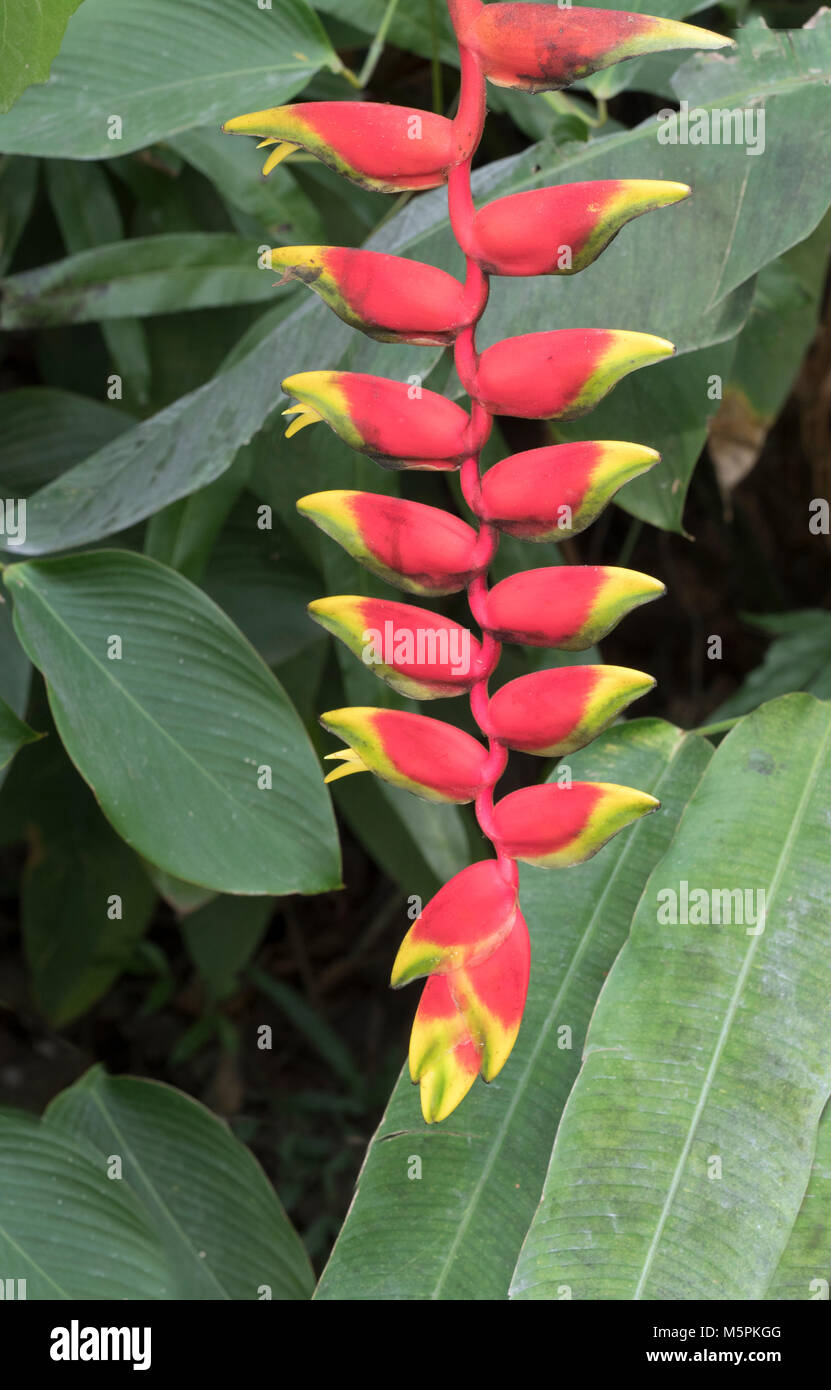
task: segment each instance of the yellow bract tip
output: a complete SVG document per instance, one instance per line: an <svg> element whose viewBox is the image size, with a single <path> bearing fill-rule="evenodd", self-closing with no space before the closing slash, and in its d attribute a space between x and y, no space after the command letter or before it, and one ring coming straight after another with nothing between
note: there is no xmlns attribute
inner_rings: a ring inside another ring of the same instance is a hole
<svg viewBox="0 0 831 1390"><path fill-rule="evenodd" d="M276 144L276 147L269 156L263 168L263 177L267 177L273 170L277 166L290 155L300 148L298 145L283 141Z"/></svg>

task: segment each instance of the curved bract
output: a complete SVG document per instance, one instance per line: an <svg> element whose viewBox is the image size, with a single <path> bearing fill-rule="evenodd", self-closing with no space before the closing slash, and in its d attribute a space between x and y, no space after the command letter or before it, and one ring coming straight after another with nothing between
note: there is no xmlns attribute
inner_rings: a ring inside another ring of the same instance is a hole
<svg viewBox="0 0 831 1390"><path fill-rule="evenodd" d="M474 209L470 170L486 117L486 81L526 91L552 91L621 60L670 48L721 48L731 41L696 27L650 16L568 5L447 0L460 51L461 93L453 120L412 109L361 102L304 103L233 118L224 129L257 137L270 150L265 171L299 148L366 188L393 193L448 185L450 221L467 263L464 284L434 267L375 252L323 246L285 247L272 252L273 267L313 288L342 320L381 341L452 346L458 375L472 402L470 413L418 383L334 370L305 370L282 383L290 398L288 435L323 421L349 446L391 469L456 470L476 527L433 506L349 489L309 494L297 508L379 578L412 594L436 598L465 589L483 640L441 613L384 598L347 595L317 599L309 614L400 695L425 701L469 693L472 715L486 742L442 721L399 710L365 707L329 711L321 721L345 746L327 755L330 782L364 770L433 802L474 803L477 823L495 854L465 868L441 888L408 931L392 967L395 988L427 975L411 1034L410 1067L427 1123L442 1121L463 1099L478 1075L490 1082L506 1064L520 1026L531 968L529 939L518 896L518 861L555 869L580 864L659 803L645 792L603 781L573 783L564 768L553 782L523 788L493 802L510 749L545 757L565 756L588 743L655 684L643 671L599 664L558 667L517 678L488 695L504 641L571 650L590 648L634 608L663 594L661 581L628 569L599 565L565 565L526 570L488 588L486 574L502 532L529 541L569 539L591 524L621 486L661 461L646 444L604 440L547 446L504 458L481 477L481 454L495 414L569 421L589 411L626 375L675 351L666 339L625 328L575 328L525 334L478 351L475 334L488 300L489 276L575 275L593 262L630 220L686 199L688 185L656 180L610 179L532 190Z"/></svg>

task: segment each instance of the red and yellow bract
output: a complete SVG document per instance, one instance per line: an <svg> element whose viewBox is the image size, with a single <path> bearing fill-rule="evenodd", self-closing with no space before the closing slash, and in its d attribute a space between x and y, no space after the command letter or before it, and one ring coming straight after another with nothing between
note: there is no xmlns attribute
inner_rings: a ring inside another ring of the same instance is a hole
<svg viewBox="0 0 831 1390"><path fill-rule="evenodd" d="M377 576L414 594L438 596L465 588L483 641L442 614L390 600L348 594L314 601L309 613L401 695L429 700L469 693L472 714L488 745L447 723L403 711L362 707L330 711L321 722L345 742L329 781L363 770L435 802L475 802L477 822L496 854L457 873L425 907L401 944L391 975L394 987L427 975L411 1036L410 1067L428 1124L445 1119L480 1076L490 1082L506 1063L519 1032L530 972L530 935L519 905L519 861L560 868L584 862L620 830L659 806L650 794L611 783L562 780L520 789L493 803L510 749L555 758L583 747L655 684L644 672L602 665L560 667L517 678L489 697L488 686L505 641L572 650L589 648L633 608L662 594L660 581L626 569L603 566L558 566L522 571L488 589L486 574L502 531L529 541L566 539L590 525L618 488L659 461L654 449L615 440L550 446L505 458L482 477L479 458L496 413L535 419L571 420L593 408L627 373L670 355L673 345L654 335L613 328L579 328L521 335L478 352L475 332L488 300L489 276L571 275L590 265L631 218L681 201L690 191L686 184L638 179L606 180L532 190L474 208L470 171L486 117L486 81L531 92L555 90L624 59L667 49L724 47L731 40L669 19L567 5L447 0L461 55L461 94L454 119L402 107L324 101L255 112L226 122L225 130L257 135L270 150L265 172L300 148L366 188L390 192L447 186L451 226L466 260L465 283L431 266L375 252L317 245L274 250L274 267L309 284L343 320L380 341L453 345L457 373L472 402L470 414L441 395L391 379L334 370L306 370L283 382L294 420L287 434L322 420L349 445L390 469L460 470L462 492L479 528L424 504L345 489L302 497L298 508Z"/></svg>

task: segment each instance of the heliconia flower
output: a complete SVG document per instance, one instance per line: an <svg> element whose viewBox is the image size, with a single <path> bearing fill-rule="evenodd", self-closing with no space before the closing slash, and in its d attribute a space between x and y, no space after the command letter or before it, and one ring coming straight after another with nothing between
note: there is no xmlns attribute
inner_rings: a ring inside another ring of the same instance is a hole
<svg viewBox="0 0 831 1390"><path fill-rule="evenodd" d="M368 102L323 101L282 106L240 116L227 121L222 128L225 132L259 136L263 145L274 147L264 166L264 175L299 148L313 155L330 168L366 189L391 193L437 187L446 182L450 168L465 154L457 149L452 121L433 113L412 108Z"/></svg>
<svg viewBox="0 0 831 1390"><path fill-rule="evenodd" d="M485 74L494 84L532 92L556 90L618 62L655 52L687 48L716 49L730 45L732 41L719 34L661 17L578 6L561 7L539 3L500 3L484 6L468 0L456 0L450 7L461 15L457 30L460 42L475 54Z"/></svg>
<svg viewBox="0 0 831 1390"><path fill-rule="evenodd" d="M337 637L377 675L400 694L422 700L454 696L468 691L479 677L482 647L470 631L449 619L425 609L388 600L355 596L334 596L313 601L307 609L314 619Z"/></svg>
<svg viewBox="0 0 831 1390"><path fill-rule="evenodd" d="M493 345L482 354L474 382L474 393L490 414L504 414L523 418L572 420L588 412L626 375L674 353L674 346L666 340L649 334L620 330L576 329L540 332L507 339Z"/></svg>
<svg viewBox="0 0 831 1390"><path fill-rule="evenodd" d="M346 444L391 469L453 470L459 466L466 453L470 417L459 406L437 393L372 375L334 371L312 371L291 376L282 382L283 391L301 402L283 413L296 416L286 433L288 439L308 425L323 420Z"/></svg>
<svg viewBox="0 0 831 1390"><path fill-rule="evenodd" d="M486 273L505 276L570 275L579 272L595 260L628 221L649 211L673 204L690 195L689 185L667 181L627 179L584 182L539 189L508 196L489 204L476 214L470 251Z"/></svg>
<svg viewBox="0 0 831 1390"><path fill-rule="evenodd" d="M398 588L420 595L444 595L460 591L478 571L475 562L477 532L460 518L444 510L396 497L350 490L333 490L304 496L296 504L299 512L315 523L368 569Z"/></svg>
<svg viewBox="0 0 831 1390"><path fill-rule="evenodd" d="M425 974L446 974L462 967L479 963L491 955L512 930L518 907L517 887L503 873L498 860L491 859L472 864L453 876L427 904L403 940L392 969L391 985L398 988Z"/></svg>
<svg viewBox="0 0 831 1390"><path fill-rule="evenodd" d="M634 669L603 665L581 665L545 670L514 679L499 689L489 701L489 728L492 736L508 747L540 756L557 757L573 752L589 743L614 721L627 706L653 689L656 683L653 677Z"/></svg>
<svg viewBox="0 0 831 1390"><path fill-rule="evenodd" d="M567 867L579 864L592 857L622 828L659 807L660 803L649 794L628 787L596 782L574 782L568 787L548 783L524 788L501 799L494 808L494 821L498 842L504 853L524 862L543 867Z"/></svg>
<svg viewBox="0 0 831 1390"><path fill-rule="evenodd" d="M308 285L347 323L379 341L446 346L453 343L461 331L481 312L481 301L468 303L463 285L446 272L423 263L374 251L322 246L277 247L271 250L271 266Z"/></svg>
<svg viewBox="0 0 831 1390"><path fill-rule="evenodd" d="M655 450L638 444L616 441L594 441L547 446L508 457L488 470L481 483L482 515L501 530L522 539L537 541L564 540L579 533L595 520L614 494L623 484L654 466L661 458Z"/></svg>
<svg viewBox="0 0 831 1390"><path fill-rule="evenodd" d="M639 572L608 566L552 566L513 574L496 584L484 600L484 625L500 640L567 650L584 650L605 636L631 610L662 595L666 589L660 581Z"/></svg>
<svg viewBox="0 0 831 1390"><path fill-rule="evenodd" d="M517 910L512 929L498 948L479 965L466 966L451 974L431 976L425 985L413 1025L410 1048L410 1071L413 1081L420 1083L422 1111L427 1124L441 1121L456 1108L480 1072L486 1082L494 1079L506 1062L517 1038L526 999L530 967L530 944L524 916Z"/></svg>
<svg viewBox="0 0 831 1390"><path fill-rule="evenodd" d="M341 759L343 764L325 778L331 782L355 772L368 771L431 802L464 804L473 801L482 787L488 751L480 742L456 727L423 715L382 708L356 707L331 711L320 716L321 725L348 743L349 750L326 755L328 760Z"/></svg>

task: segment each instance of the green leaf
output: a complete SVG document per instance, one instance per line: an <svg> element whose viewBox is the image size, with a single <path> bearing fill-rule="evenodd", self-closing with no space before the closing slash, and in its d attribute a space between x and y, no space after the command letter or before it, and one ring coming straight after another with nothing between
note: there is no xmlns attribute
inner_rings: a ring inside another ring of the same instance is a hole
<svg viewBox="0 0 831 1390"><path fill-rule="evenodd" d="M7 703L0 696L0 769L5 768L19 748L30 742L36 741L41 735L30 728L21 720L17 716Z"/></svg>
<svg viewBox="0 0 831 1390"><path fill-rule="evenodd" d="M117 242L71 255L64 260L5 279L2 285L0 328L47 328L55 325L137 317L230 304L272 301L279 295L274 286L274 272L258 266L259 245L223 232L162 235Z"/></svg>
<svg viewBox="0 0 831 1390"><path fill-rule="evenodd" d="M146 532L144 550L147 555L175 569L194 582L199 581L224 523L247 479L251 464L248 451L242 449L229 470L203 489L157 513L150 519Z"/></svg>
<svg viewBox="0 0 831 1390"><path fill-rule="evenodd" d="M196 910L183 921L181 928L188 952L205 985L211 1000L217 1002L232 994L239 986L239 974L248 964L266 932L276 904L272 898L233 898L225 895Z"/></svg>
<svg viewBox="0 0 831 1390"><path fill-rule="evenodd" d="M709 715L707 723L715 723L747 713L766 701L787 693L803 690L810 692L823 699L831 699L831 614L823 610L806 610L787 614L746 615L746 621L775 637L761 664L749 674L738 690Z"/></svg>
<svg viewBox="0 0 831 1390"><path fill-rule="evenodd" d="M0 149L15 153L41 154L74 159L95 159L124 154L193 127L222 121L232 115L283 104L323 66L337 67L337 60L316 17L304 0L274 0L267 11L246 0L94 0L85 0L70 26L47 89L31 89L0 123ZM66 7L66 0L50 0L52 6ZM27 5L29 0L14 0L15 7ZM120 135L111 118L121 119Z"/></svg>
<svg viewBox="0 0 831 1390"><path fill-rule="evenodd" d="M46 164L46 185L67 251L73 256L90 248L120 241L124 234L122 219L115 196L102 168L89 162L48 160ZM150 386L150 365L143 326L133 318L102 323L102 334L130 399L143 406L148 398Z"/></svg>
<svg viewBox="0 0 831 1390"><path fill-rule="evenodd" d="M788 1241L809 1178L819 1117L831 1090L831 1056L827 1044L827 1002L831 981L831 884L827 848L831 763L831 708L804 694L774 701L740 722L719 747L686 811L674 841L645 886L631 934L597 1001L581 1071L564 1112L538 1211L523 1246L511 1290L515 1298L551 1299L565 1286L579 1299L764 1299ZM708 924L711 915L726 915L713 892L751 892L750 910L725 924ZM764 919L759 917L759 893L764 892ZM675 902L678 923L667 922Z"/></svg>
<svg viewBox="0 0 831 1390"><path fill-rule="evenodd" d="M227 1126L198 1103L167 1085L129 1077L108 1077L101 1067L95 1067L51 1103L44 1118L45 1129L55 1135L82 1139L97 1149L103 1162L117 1155L122 1161L122 1183L112 1184L135 1196L145 1209L163 1246L173 1280L174 1299L259 1299L267 1285L273 1300L303 1299L309 1295L314 1282L305 1252L266 1176L250 1152L234 1138Z"/></svg>
<svg viewBox="0 0 831 1390"><path fill-rule="evenodd" d="M35 1004L53 1027L60 1028L86 1012L98 999L102 998L131 961L136 945L148 926L155 902L154 890L137 857L109 826L88 790L64 759L42 791L62 813L60 818L51 816L42 824L39 818L31 832L31 850L21 886L21 915L24 945Z"/></svg>
<svg viewBox="0 0 831 1390"><path fill-rule="evenodd" d="M831 1105L827 1105L820 1122L811 1175L795 1225L766 1296L767 1300L827 1300L831 1283Z"/></svg>
<svg viewBox="0 0 831 1390"><path fill-rule="evenodd" d="M25 1279L28 1300L96 1299L158 1300L172 1297L171 1282L161 1243L140 1201L126 1184L108 1179L105 1158L53 1127L6 1114L0 1115L0 1262L5 1278Z"/></svg>
<svg viewBox="0 0 831 1390"><path fill-rule="evenodd" d="M709 431L709 446L723 490L735 487L757 462L770 428L788 398L815 332L821 309L831 246L831 214L827 214L811 236L763 269L759 275L748 320L739 337L721 408Z"/></svg>
<svg viewBox="0 0 831 1390"><path fill-rule="evenodd" d="M29 387L0 394L0 481L6 495L28 498L38 489L117 438L134 422L131 416L113 405L50 387Z"/></svg>
<svg viewBox="0 0 831 1390"><path fill-rule="evenodd" d="M626 935L646 878L668 844L686 802L697 785L711 751L705 741L657 720L637 720L617 726L568 761L574 776L630 784L659 795L663 810L619 835L587 864L563 872L522 868L520 898L532 937L532 969L528 1003L516 1047L501 1076L487 1087L478 1083L446 1124L428 1128L421 1119L417 1092L406 1073L401 1077L365 1161L354 1202L316 1296L335 1299L505 1299L517 1255L536 1208L560 1113L579 1066L582 1043L598 991ZM412 1155L422 1160L421 1180L407 1179Z"/></svg>
<svg viewBox="0 0 831 1390"><path fill-rule="evenodd" d="M36 160L8 158L0 160L0 275L4 274L12 260L19 241L31 213L37 192L38 174L38 164Z"/></svg>
<svg viewBox="0 0 831 1390"><path fill-rule="evenodd" d="M3 578L15 601L15 628L29 656L46 677L51 709L63 743L121 837L141 854L180 879L222 891L256 895L322 891L339 883L338 851L333 816L320 769L298 717L277 681L232 623L198 588L159 564L129 552L101 551L92 554L8 567ZM272 788L259 790L259 767L272 767ZM111 637L121 638L121 658L110 659Z"/></svg>
<svg viewBox="0 0 831 1390"><path fill-rule="evenodd" d="M274 244L299 245L325 243L326 235L320 214L313 201L299 188L291 170L280 166L266 179L262 178L263 158L254 141L232 139L212 126L181 133L171 144L175 151L207 177L229 203L257 221L270 236Z"/></svg>
<svg viewBox="0 0 831 1390"><path fill-rule="evenodd" d="M6 113L30 84L47 82L53 62L61 46L68 23L82 0L49 0L48 4L34 3L30 0L4 0L2 33L0 37L0 112Z"/></svg>

